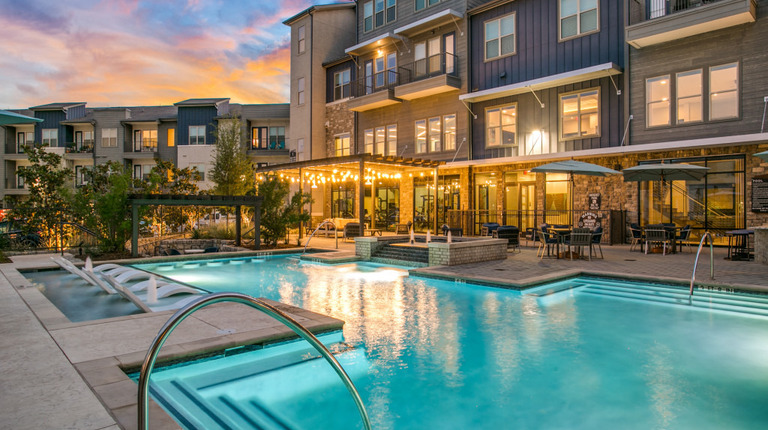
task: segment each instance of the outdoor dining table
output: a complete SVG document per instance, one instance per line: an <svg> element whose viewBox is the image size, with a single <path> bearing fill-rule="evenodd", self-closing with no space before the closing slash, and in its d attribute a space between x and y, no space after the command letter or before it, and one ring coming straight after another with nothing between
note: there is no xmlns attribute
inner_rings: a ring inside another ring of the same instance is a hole
<svg viewBox="0 0 768 430"><path fill-rule="evenodd" d="M750 260L754 258L750 244L750 236L754 235L754 230L746 229L740 229L736 230L726 231L725 233L728 238L728 251L726 259L731 260Z"/></svg>
<svg viewBox="0 0 768 430"><path fill-rule="evenodd" d="M560 253L560 246L561 244L565 247L567 240L570 235L572 230L571 227L549 227L548 231L549 230L553 232L557 235L556 254L558 259L564 258L568 258L567 252Z"/></svg>

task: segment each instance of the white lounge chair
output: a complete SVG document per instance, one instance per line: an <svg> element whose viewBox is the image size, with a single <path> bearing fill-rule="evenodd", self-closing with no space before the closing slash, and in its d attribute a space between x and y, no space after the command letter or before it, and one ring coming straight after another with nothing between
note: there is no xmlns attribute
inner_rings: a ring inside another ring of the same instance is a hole
<svg viewBox="0 0 768 430"><path fill-rule="evenodd" d="M51 257L55 263L65 270L81 278L92 285L97 286L107 293L110 294L116 294L115 290L103 280L87 271L83 271L76 266L72 262L61 257Z"/></svg>
<svg viewBox="0 0 768 430"><path fill-rule="evenodd" d="M150 306L128 289L120 285L116 285L116 291L124 298L130 301L145 312L149 313L156 312L160 312L170 310L176 310L201 297L200 295L196 295L183 298L169 305L155 306Z"/></svg>
<svg viewBox="0 0 768 430"><path fill-rule="evenodd" d="M157 298L163 298L178 294L203 294L207 292L199 289L176 283L173 283L161 280L156 280L157 292ZM115 278L108 275L104 275L104 279L109 283L112 288L116 290L121 287L132 292L146 291L148 288L151 281L149 280L145 281L129 286L122 283ZM144 295L142 299L146 300L146 295Z"/></svg>

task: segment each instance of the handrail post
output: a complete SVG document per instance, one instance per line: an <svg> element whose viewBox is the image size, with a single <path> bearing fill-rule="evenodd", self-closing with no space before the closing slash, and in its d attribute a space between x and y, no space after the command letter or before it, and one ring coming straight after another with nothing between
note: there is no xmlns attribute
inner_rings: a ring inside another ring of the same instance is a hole
<svg viewBox="0 0 768 430"><path fill-rule="evenodd" d="M689 297L692 297L695 280L696 271L701 250L703 246L706 239L709 238L710 252L710 279L714 279L714 256L713 237L709 231L705 231L705 232L702 236L696 255L690 284Z"/></svg>
<svg viewBox="0 0 768 430"><path fill-rule="evenodd" d="M338 249L338 238L337 229L335 225L336 224L329 220L326 220L322 222L318 226L310 235L305 245L302 255L305 253L308 246L312 238L317 231L326 224L331 224L334 228L334 234L336 246L336 249Z"/></svg>
<svg viewBox="0 0 768 430"><path fill-rule="evenodd" d="M149 380L155 364L160 349L175 328L185 319L196 311L206 306L221 302L233 302L245 304L262 312L284 324L314 347L329 363L345 385L352 396L360 414L366 430L371 430L370 420L361 397L347 373L329 350L305 327L284 312L261 300L244 294L231 292L225 292L206 295L178 310L162 327L150 346L142 366L138 383L138 427L142 430L148 429L149 409Z"/></svg>

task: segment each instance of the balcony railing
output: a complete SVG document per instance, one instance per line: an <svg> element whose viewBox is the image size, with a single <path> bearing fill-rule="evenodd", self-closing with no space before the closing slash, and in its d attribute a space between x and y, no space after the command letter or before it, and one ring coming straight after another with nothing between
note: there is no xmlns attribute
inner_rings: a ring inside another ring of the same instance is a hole
<svg viewBox="0 0 768 430"><path fill-rule="evenodd" d="M155 142L148 143L144 142L140 146L134 145L133 148L132 152L157 152L157 143Z"/></svg>
<svg viewBox="0 0 768 430"><path fill-rule="evenodd" d="M5 181L5 189L10 190L21 190L26 189L25 184L23 179L16 177L18 178L6 178Z"/></svg>
<svg viewBox="0 0 768 430"><path fill-rule="evenodd" d="M400 84L399 79L399 74L393 70L387 70L368 76L356 80L353 86L354 91L353 94L354 97L360 97L381 91L391 89Z"/></svg>
<svg viewBox="0 0 768 430"><path fill-rule="evenodd" d="M399 67L399 81L398 85L401 85L441 75L449 75L458 76L458 57L449 53L441 53L422 59L418 60L412 63Z"/></svg>
<svg viewBox="0 0 768 430"><path fill-rule="evenodd" d="M74 142L67 144L65 152L68 153L93 153L93 142Z"/></svg>
<svg viewBox="0 0 768 430"><path fill-rule="evenodd" d="M691 9L716 2L721 0L651 0L646 3L646 16L650 19L662 17L671 14Z"/></svg>

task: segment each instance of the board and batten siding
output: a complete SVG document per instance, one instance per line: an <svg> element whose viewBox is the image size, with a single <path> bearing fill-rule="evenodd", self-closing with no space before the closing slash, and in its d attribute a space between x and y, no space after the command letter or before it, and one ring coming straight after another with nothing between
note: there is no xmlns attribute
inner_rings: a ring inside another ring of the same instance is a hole
<svg viewBox="0 0 768 430"><path fill-rule="evenodd" d="M609 0L599 0L599 32L561 41L559 39L558 0L523 0L506 3L471 16L470 79L470 91L475 92L563 73L601 64L614 63L624 68L624 26L623 1ZM516 14L516 54L486 62L484 58L484 22L515 12Z"/></svg>
<svg viewBox="0 0 768 430"><path fill-rule="evenodd" d="M179 105L178 112L177 145L189 145L189 127L205 125L206 129L205 141L207 145L215 142L212 134L214 131L214 118L218 115L217 108L213 106L183 107Z"/></svg>

